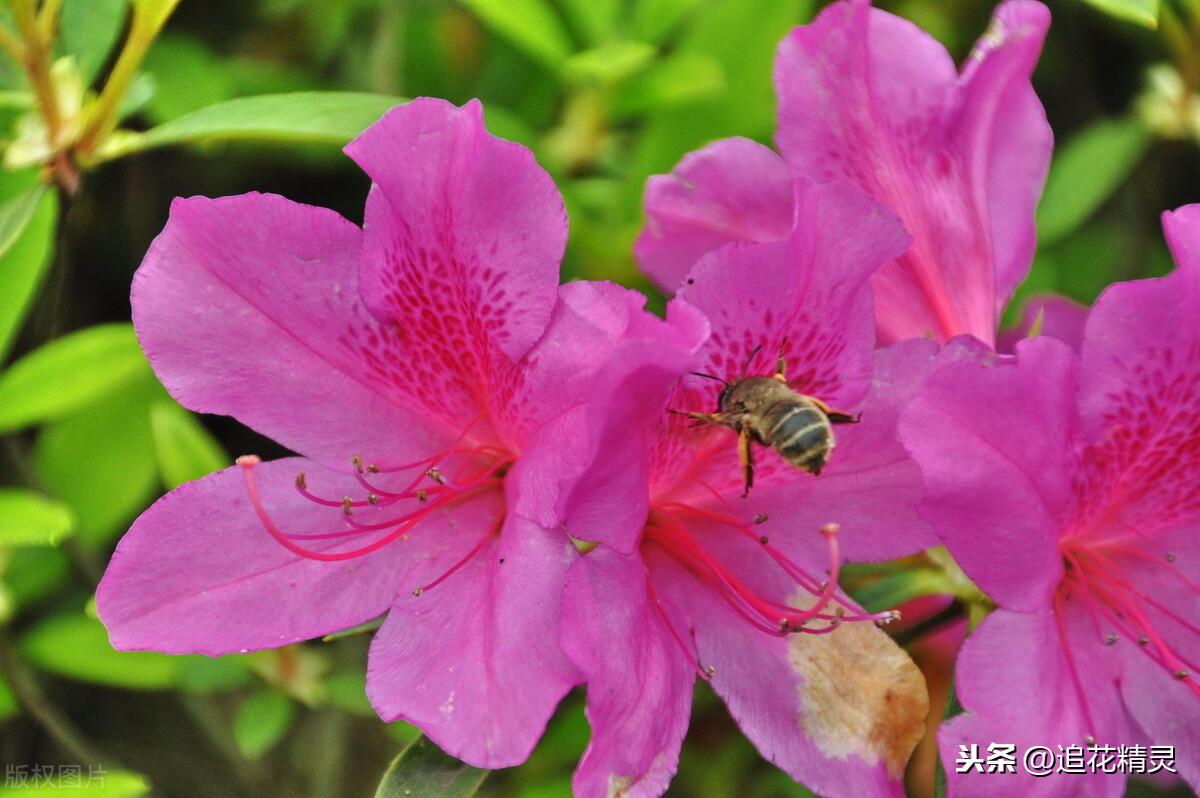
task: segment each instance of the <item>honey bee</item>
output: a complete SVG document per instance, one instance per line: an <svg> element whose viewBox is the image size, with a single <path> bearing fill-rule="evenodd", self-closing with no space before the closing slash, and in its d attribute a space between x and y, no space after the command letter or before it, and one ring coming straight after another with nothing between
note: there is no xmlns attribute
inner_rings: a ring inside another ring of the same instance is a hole
<svg viewBox="0 0 1200 798"><path fill-rule="evenodd" d="M705 413L668 410L695 420L698 426L717 424L729 427L738 433L738 456L743 470L745 487L742 496L747 496L754 479L753 443L771 447L786 461L807 472L820 475L836 442L831 425L857 423L860 418L831 408L818 398L802 394L791 388L786 377L786 362L781 345L774 375L768 376L747 376L732 381L701 372L692 374L722 382L725 386L719 396L716 413ZM755 347L747 361L747 368L761 347Z"/></svg>

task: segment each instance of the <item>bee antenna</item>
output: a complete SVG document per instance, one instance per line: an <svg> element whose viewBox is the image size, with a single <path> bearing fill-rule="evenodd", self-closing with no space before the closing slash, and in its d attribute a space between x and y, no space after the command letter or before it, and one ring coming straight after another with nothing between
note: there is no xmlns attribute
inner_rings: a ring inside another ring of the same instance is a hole
<svg viewBox="0 0 1200 798"><path fill-rule="evenodd" d="M747 358L743 368L744 372L749 370L750 365L762 348L762 344L760 343L751 350Z"/></svg>
<svg viewBox="0 0 1200 798"><path fill-rule="evenodd" d="M729 381L712 374L701 372L689 372L691 375L718 381L728 386Z"/></svg>

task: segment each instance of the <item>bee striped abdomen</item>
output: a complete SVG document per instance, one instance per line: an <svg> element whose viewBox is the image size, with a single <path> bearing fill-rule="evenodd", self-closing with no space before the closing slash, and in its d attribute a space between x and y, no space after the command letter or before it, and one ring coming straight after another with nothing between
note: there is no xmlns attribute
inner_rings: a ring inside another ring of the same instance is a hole
<svg viewBox="0 0 1200 798"><path fill-rule="evenodd" d="M817 474L824 465L832 445L832 432L827 417L816 407L808 403L794 402L778 409L773 408L766 415L768 431L764 441L795 466Z"/></svg>

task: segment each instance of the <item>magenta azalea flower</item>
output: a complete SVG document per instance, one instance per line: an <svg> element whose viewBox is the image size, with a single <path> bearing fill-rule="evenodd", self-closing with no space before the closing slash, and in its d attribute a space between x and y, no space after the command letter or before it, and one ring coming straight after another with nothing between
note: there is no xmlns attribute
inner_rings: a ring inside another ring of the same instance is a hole
<svg viewBox="0 0 1200 798"><path fill-rule="evenodd" d="M677 763L696 677L710 680L746 734L771 761L822 795L897 792L904 763L921 734L927 705L923 681L905 654L873 623L891 616L865 613L836 590L841 559L887 559L932 545L931 535L914 514L921 481L894 434L899 407L938 347L931 341L912 341L874 354L874 324L868 282L873 271L906 249L909 240L896 218L857 189L839 183L819 186L801 179L795 187L796 227L777 243L729 245L700 260L671 306L672 313L692 305L710 317L711 337L688 346L630 346L601 372L590 411L591 465L562 495L564 525L587 553L573 565L563 594L563 647L588 681L588 713L594 735L573 782L578 796L655 796L664 791ZM781 348L793 387L843 410L861 410L861 424L838 427L837 447L819 478L786 463L774 451L757 446L756 478L746 499L734 431L718 427L695 428L686 418L663 409L713 410L722 386L705 377L678 378L693 367L723 378L772 373Z"/></svg>
<svg viewBox="0 0 1200 798"><path fill-rule="evenodd" d="M1078 354L1065 343L1045 337L1020 342L1015 363L950 365L938 370L904 415L901 434L924 471L928 492L922 510L965 570L1000 606L967 641L958 662L958 694L968 713L946 724L939 738L953 793L965 795L1122 795L1124 775L1056 775L1043 779L954 772L961 745L1000 743L1050 747L1174 745L1178 771L1195 788L1200 782L1200 426L1200 205L1164 215L1167 235L1180 268L1167 278L1114 285L1101 296L1087 320Z"/></svg>
<svg viewBox="0 0 1200 798"><path fill-rule="evenodd" d="M131 304L139 339L161 380L182 403L199 412L229 414L305 456L260 464L256 457L169 493L141 516L119 545L98 592L98 609L116 648L211 655L280 646L388 615L371 646L367 684L370 701L385 720L410 720L452 754L484 768L512 765L526 758L561 696L581 677L558 646L559 596L575 548L542 510L558 477L565 431L578 422L594 371L624 336L657 335L656 321L642 311L640 295L605 284L556 285L567 230L563 204L551 180L524 147L489 136L475 101L460 109L439 100L418 100L390 112L346 148L373 180L362 230L333 212L266 195L178 200L135 278Z"/></svg>
<svg viewBox="0 0 1200 798"><path fill-rule="evenodd" d="M996 335L999 311L1028 270L1035 247L1034 212L1051 154L1052 136L1039 101L1029 82L1049 20L1047 8L1029 0L1009 0L1001 8L960 74L945 49L915 25L856 0L847 0L827 7L812 24L796 28L780 45L775 74L780 109L776 139L781 156L748 139L721 140L686 157L671 175L651 178L646 195L647 226L636 246L642 268L666 290L674 290L701 254L732 240L769 241L788 234L792 217L790 185L796 173L821 181L840 179L856 184L896 212L914 237L910 249L872 277L880 343L927 335L942 341L967 332L992 345Z"/></svg>

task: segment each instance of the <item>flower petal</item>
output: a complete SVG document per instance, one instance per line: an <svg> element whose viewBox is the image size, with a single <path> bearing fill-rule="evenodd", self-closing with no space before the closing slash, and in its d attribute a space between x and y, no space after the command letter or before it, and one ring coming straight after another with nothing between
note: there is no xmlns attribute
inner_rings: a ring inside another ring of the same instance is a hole
<svg viewBox="0 0 1200 798"><path fill-rule="evenodd" d="M433 545L443 536L440 529L420 529L421 541L398 541L371 555L342 562L314 561L285 550L262 526L249 499L242 469L236 466L176 488L145 511L119 543L97 592L97 607L115 649L211 655L276 647L357 625L385 612L407 574L444 555ZM322 508L303 498L294 485L297 473L306 472L310 491L335 497L362 492L356 481L300 458L286 458L255 467L265 505L278 526L292 534L317 534L344 529L340 508ZM346 550L346 538L303 542L315 550Z"/></svg>
<svg viewBox="0 0 1200 798"><path fill-rule="evenodd" d="M841 525L841 554L851 561L879 561L908 555L939 544L929 525L916 512L922 495L922 474L899 439L898 424L901 412L936 365L949 360L949 355L938 357L939 347L933 340L913 339L877 351L874 386L861 409L861 423L837 428L837 443L828 465L818 478L791 468L777 479L765 479L752 491L743 505L747 515L766 514L769 519L761 529L779 542L806 541L806 549L819 560L824 547L815 532L833 521ZM775 456L763 451L759 459Z"/></svg>
<svg viewBox="0 0 1200 798"><path fill-rule="evenodd" d="M1090 728L1080 703L1054 615L1047 607L1030 613L996 610L967 640L959 656L956 675L957 695L968 712L944 724L938 738L951 793L958 796L1008 796L1016 794L1044 797L1106 795L1115 798L1124 792L1125 775L1055 774L1037 779L1027 774L1021 758L1031 746L1047 746L1053 755L1060 753L1058 746L1084 746L1089 735L1105 746L1142 743L1127 720L1118 694L1112 660L1096 655L1107 650L1092 632L1088 619L1069 612L1064 624L1072 647L1073 661L1084 687L1089 715L1098 728ZM1017 757L1015 774L956 773L960 746L976 745L985 760L991 743L1015 744Z"/></svg>
<svg viewBox="0 0 1200 798"><path fill-rule="evenodd" d="M732 380L750 374L771 373L782 344L791 367L788 376L793 388L847 409L858 402L869 388L873 366L874 337L870 295L866 282L873 272L905 249L910 239L894 215L858 189L839 183L821 185L802 179L794 183L795 226L786 238L773 243L732 243L702 258L677 294L709 317L713 331L704 352L706 371Z"/></svg>
<svg viewBox="0 0 1200 798"><path fill-rule="evenodd" d="M579 432L580 467L565 472L559 481L562 490L558 513L566 530L577 539L600 542L627 553L635 550L647 517L656 436L663 421L667 399L680 376L695 365L697 352L708 335L708 321L685 301L675 300L669 305L666 322L642 315L598 375L587 409L585 429Z"/></svg>
<svg viewBox="0 0 1200 798"><path fill-rule="evenodd" d="M1036 247L1035 211L1044 185L1053 147L1053 136L1040 101L1030 83L1051 18L1046 5L1030 0L1011 0L999 6L988 29L975 48L964 71L952 104L954 119L949 134L971 168L971 183L978 195L976 201L989 220L994 265L997 312L1001 312L1012 293L1028 273Z"/></svg>
<svg viewBox="0 0 1200 798"><path fill-rule="evenodd" d="M647 223L634 248L641 269L667 293L675 292L699 257L731 241L772 241L786 236L792 225L792 173L786 162L769 148L746 138L723 139L687 155L669 175L655 175L648 180L644 200Z"/></svg>
<svg viewBox="0 0 1200 798"><path fill-rule="evenodd" d="M385 622L372 643L368 660L367 695L379 715L388 722L402 719L414 724L449 754L480 768L510 767L526 760L560 699L580 678L558 646L561 585L576 553L562 532L546 530L522 517L509 514L499 539L490 541L444 582L415 596L410 592L398 593ZM477 542L502 510L494 504L461 521Z"/></svg>
<svg viewBox="0 0 1200 798"><path fill-rule="evenodd" d="M1020 610L1043 605L1063 573L1057 546L1059 530L1075 510L1071 474L1076 443L1075 394L1076 357L1065 344L1047 337L1023 341L1018 347L1017 363L988 366L957 362L938 369L904 412L900 424L901 439L923 471L926 491L919 513L929 522L967 574L1002 606Z"/></svg>
<svg viewBox="0 0 1200 798"><path fill-rule="evenodd" d="M872 623L847 622L836 632L825 635L794 634L785 639L768 635L748 625L711 591L674 562L654 561L652 576L668 607L684 608L693 626L701 663L713 669L712 684L743 731L765 757L814 792L827 796L903 795L902 774L910 754L924 732L928 701L921 673L903 651ZM721 557L721 561L781 600L789 598L800 607L810 595L789 596L774 590L787 582L768 572L774 565L765 557ZM709 549L725 548L719 533L705 536Z"/></svg>
<svg viewBox="0 0 1200 798"><path fill-rule="evenodd" d="M131 301L137 335L160 380L181 403L196 411L230 415L290 448L329 464L348 467L353 454L415 459L445 446L445 432L428 422L426 415L392 384L389 364L398 357L394 335L375 321L358 298L356 272L361 232L333 211L299 204L274 195L249 194L235 197L176 199L163 232L156 238L134 278Z"/></svg>
<svg viewBox="0 0 1200 798"><path fill-rule="evenodd" d="M563 649L581 671L588 685L587 714L594 733L573 780L574 794L586 798L605 798L612 795L653 797L663 794L677 767L679 752L688 724L695 670L671 636L647 589L648 574L639 555L623 555L604 545L575 561L568 575L563 604Z"/></svg>
<svg viewBox="0 0 1200 798"><path fill-rule="evenodd" d="M1077 352L1081 350L1084 329L1089 309L1069 298L1049 294L1032 296L1023 305L1020 322L1016 326L1001 333L997 343L997 352L1013 353L1019 341L1037 334L1049 336L1067 343Z"/></svg>
<svg viewBox="0 0 1200 798"><path fill-rule="evenodd" d="M781 45L776 65L776 83L780 101L778 143L782 154L800 173L820 180L847 179L896 211L914 236L912 249L872 278L880 336L884 343L931 333L941 341L968 332L991 344L996 331L998 269L1002 269L1005 293L1028 268L1032 247L1032 209L1044 177L1048 148L1047 128L1028 87L1028 74L1045 28L1035 29L1036 3L1002 8L998 20L1020 24L1004 43L958 80L948 54L937 42L911 23L856 1L830 5L811 25L798 27Z"/></svg>
<svg viewBox="0 0 1200 798"><path fill-rule="evenodd" d="M519 360L542 334L555 304L560 263L566 241L566 218L562 200L553 182L526 147L491 136L484 127L481 105L475 100L460 108L442 100L420 99L391 110L346 147L346 151L375 181L366 205L360 290L368 307L380 320L393 324L409 358L394 368L395 378L415 396L434 396L448 418L462 418L464 412L478 411L478 385L486 386L495 365Z"/></svg>
<svg viewBox="0 0 1200 798"><path fill-rule="evenodd" d="M1200 258L1193 255L1200 246L1200 206L1192 205L1164 217L1168 239L1181 266L1164 278L1111 285L1096 302L1087 322L1082 350L1081 387L1081 415L1092 450L1092 461L1108 488L1120 494L1104 498L1119 503L1120 520L1145 532L1200 521L1200 312Z"/></svg>

